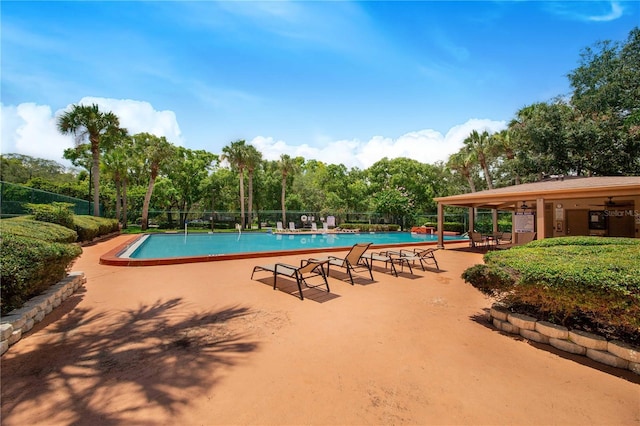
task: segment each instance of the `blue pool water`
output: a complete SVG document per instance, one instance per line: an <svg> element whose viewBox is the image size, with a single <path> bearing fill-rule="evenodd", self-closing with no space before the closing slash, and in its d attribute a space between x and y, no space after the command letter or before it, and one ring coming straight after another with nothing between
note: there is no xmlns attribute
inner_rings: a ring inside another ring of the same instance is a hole
<svg viewBox="0 0 640 426"><path fill-rule="evenodd" d="M406 232L394 232L392 233L347 233L325 234L306 234L294 235L263 233L253 233L183 234L153 234L145 236L140 242L135 244L121 256L136 259L149 259L198 256L212 256L230 254L310 249L326 249L348 247L360 242L371 242L375 245L402 244L412 244L437 241L437 235L413 234ZM460 237L449 237L445 236L445 240L460 239Z"/></svg>

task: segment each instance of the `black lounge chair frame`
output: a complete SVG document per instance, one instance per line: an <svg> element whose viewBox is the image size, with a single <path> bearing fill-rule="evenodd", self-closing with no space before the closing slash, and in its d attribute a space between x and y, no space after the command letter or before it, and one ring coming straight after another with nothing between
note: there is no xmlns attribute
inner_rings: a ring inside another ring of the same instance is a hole
<svg viewBox="0 0 640 426"><path fill-rule="evenodd" d="M395 265L396 263L401 265L403 271L405 263L409 268L411 275L413 272L410 261L403 256L399 252L389 251L382 251L378 252L367 253L363 254L362 258L365 262L370 263L370 269L373 269L373 261L385 262L385 269L390 262L391 266L391 271L394 276L398 277L397 269Z"/></svg>
<svg viewBox="0 0 640 426"><path fill-rule="evenodd" d="M425 264L429 265L430 264L435 265L436 269L440 270L439 266L436 259L435 253L439 248L428 248L424 249L416 248L412 250L401 249L399 253L401 257L402 257L415 264L416 260L420 262L420 265L423 271L425 271Z"/></svg>
<svg viewBox="0 0 640 426"><path fill-rule="evenodd" d="M291 278L295 278L299 291L300 299L304 300L302 285L303 284L308 288L314 288L326 286L327 292L330 292L326 274L323 266L324 262L312 260L302 260L299 267L283 263L279 263L255 266L252 273L251 278L252 280L256 271L267 271L273 273L273 289L276 290L277 279L277 275L282 275ZM311 285L305 280L316 276L322 276L324 282L316 285Z"/></svg>

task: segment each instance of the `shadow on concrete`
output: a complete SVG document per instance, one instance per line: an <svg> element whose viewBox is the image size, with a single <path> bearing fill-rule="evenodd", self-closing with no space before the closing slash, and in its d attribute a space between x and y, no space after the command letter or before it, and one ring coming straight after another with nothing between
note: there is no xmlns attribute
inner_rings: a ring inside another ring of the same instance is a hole
<svg viewBox="0 0 640 426"><path fill-rule="evenodd" d="M621 378L636 384L640 384L640 376L628 370L609 366L593 360L585 356L570 353L556 348L548 344L539 343L525 338L519 335L504 332L495 328L493 324L489 321L489 309L483 309L484 313L479 313L470 317L471 320L489 329L494 332L499 333L514 340L524 342L537 349L542 350L575 362Z"/></svg>
<svg viewBox="0 0 640 426"><path fill-rule="evenodd" d="M27 352L6 353L2 360L2 421L8 421L14 409L38 401L47 401L47 395L58 394L57 400L64 401L54 406L44 404L38 407L38 415L42 422L59 422L64 412L64 424L89 424L112 425L121 424L128 415L142 407L174 413L188 408L190 401L213 388L219 379L221 369L232 366L243 360L243 356L257 349L258 345L234 330L243 328L229 326L249 313L247 308L234 306L223 310L191 313L187 312L181 299L176 298L118 313L93 313L89 310L75 308L50 326L46 334L40 333L29 342L34 347Z"/></svg>

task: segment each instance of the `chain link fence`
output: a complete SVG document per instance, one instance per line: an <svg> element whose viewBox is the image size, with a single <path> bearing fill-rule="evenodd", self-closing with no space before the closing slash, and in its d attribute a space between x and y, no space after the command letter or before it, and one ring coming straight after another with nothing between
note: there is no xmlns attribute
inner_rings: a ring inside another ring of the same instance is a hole
<svg viewBox="0 0 640 426"><path fill-rule="evenodd" d="M22 185L0 181L0 218L28 215L31 212L26 208L26 204L49 204L53 202L62 202L74 205L73 210L74 214L83 215L91 215L93 212L93 203L80 199L32 188Z"/></svg>

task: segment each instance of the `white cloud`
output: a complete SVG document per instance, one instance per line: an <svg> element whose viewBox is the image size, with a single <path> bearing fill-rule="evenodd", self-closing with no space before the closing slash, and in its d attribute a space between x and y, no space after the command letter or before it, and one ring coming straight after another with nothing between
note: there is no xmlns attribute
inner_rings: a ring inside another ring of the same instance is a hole
<svg viewBox="0 0 640 426"><path fill-rule="evenodd" d="M609 13L598 15L593 15L588 17L587 19L592 21L601 22L606 22L615 20L619 18L623 15L623 9L618 2L611 2L611 9Z"/></svg>
<svg viewBox="0 0 640 426"><path fill-rule="evenodd" d="M62 163L62 155L64 150L73 146L74 142L72 137L61 135L56 128L56 122L49 106L32 103L22 103L16 107L1 105L1 118L2 154L15 153L52 160Z"/></svg>
<svg viewBox="0 0 640 426"><path fill-rule="evenodd" d="M88 97L84 97L77 103L83 105L88 105L97 104L101 111L110 111L119 117L120 125L128 130L131 135L138 133L147 132L159 136L165 136L169 142L180 146L184 145L180 129L174 112L169 110L161 111L156 111L150 103L142 101L138 101L127 99L117 99ZM67 110L72 106L70 105Z"/></svg>
<svg viewBox="0 0 640 426"><path fill-rule="evenodd" d="M384 157L391 159L401 157L411 158L424 163L432 164L438 161L446 161L451 154L457 152L461 147L465 138L469 136L472 130L497 132L506 128L506 122L481 119L472 119L463 124L453 127L444 135L437 131L428 129L407 133L395 139L381 136L375 136L365 142L357 140L341 140L328 142L322 148L312 147L308 145L292 146L281 140L277 141L270 137L258 136L250 142L262 153L264 158L268 160L278 160L281 154L287 154L293 157L301 156L307 159L315 159L330 164L343 164L349 168L354 167L366 169Z"/></svg>
<svg viewBox="0 0 640 426"><path fill-rule="evenodd" d="M15 153L53 160L65 165L71 164L62 158L64 150L74 146L73 136L60 134L57 129L56 120L59 115L70 109L71 104L64 110L59 110L54 114L49 105L37 105L33 103L23 103L17 106L6 106L1 104L1 119L0 123L2 140L2 154ZM130 134L145 132L166 137L168 141L177 145L184 144L176 117L173 111L157 111L147 102L101 98L85 97L77 103L85 105L97 104L101 111L111 111L119 117L121 126L127 128Z"/></svg>
<svg viewBox="0 0 640 426"><path fill-rule="evenodd" d="M281 154L287 154L293 157L300 156L306 159L314 159L330 164L343 164L349 168L355 167L366 169L384 157L391 159L401 157L411 158L424 163L432 164L438 161L446 161L451 154L459 150L464 140L473 130L495 132L505 129L507 124L503 121L473 119L452 128L444 135L438 131L427 129L407 133L396 138L376 135L367 141L357 140L334 140L324 137L319 146L301 145L291 145L284 141L263 136L259 136L250 141L268 160L278 160ZM70 165L62 156L64 149L74 146L73 136L61 135L56 128L56 118L65 111L60 110L53 114L49 106L24 103L16 106L2 106L1 117L2 153L16 153L54 160L66 165ZM165 137L174 144L182 145L183 141L177 120L173 111L157 111L147 102L86 97L77 102L85 105L98 104L101 110L111 111L119 117L121 125L127 128L131 134L146 132Z"/></svg>
<svg viewBox="0 0 640 426"><path fill-rule="evenodd" d="M543 3L546 9L560 16L573 20L599 22L607 22L616 20L623 16L625 12L624 8L619 1L602 1L580 2L564 2L557 1L553 2L547 2Z"/></svg>

